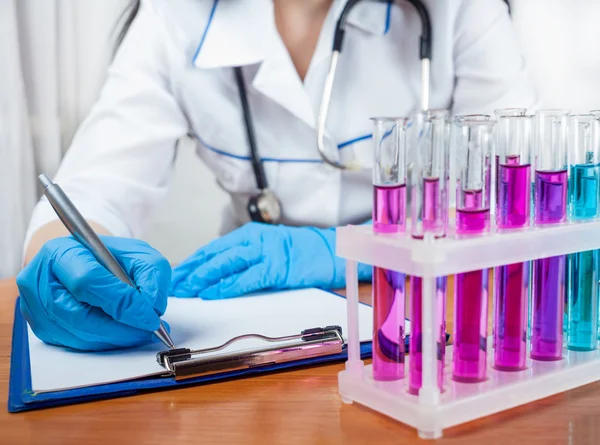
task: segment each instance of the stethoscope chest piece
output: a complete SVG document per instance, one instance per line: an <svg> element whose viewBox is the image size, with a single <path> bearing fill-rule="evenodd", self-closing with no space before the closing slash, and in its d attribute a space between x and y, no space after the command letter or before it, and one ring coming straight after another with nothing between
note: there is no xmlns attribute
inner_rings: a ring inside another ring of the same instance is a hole
<svg viewBox="0 0 600 445"><path fill-rule="evenodd" d="M273 224L279 223L281 216L281 207L279 202L274 193L267 189L264 189L257 195L250 198L247 208L252 221Z"/></svg>

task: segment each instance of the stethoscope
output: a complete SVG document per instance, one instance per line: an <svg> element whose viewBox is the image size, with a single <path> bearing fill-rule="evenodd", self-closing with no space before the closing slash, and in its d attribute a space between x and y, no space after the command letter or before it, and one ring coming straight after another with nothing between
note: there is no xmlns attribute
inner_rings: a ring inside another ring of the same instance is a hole
<svg viewBox="0 0 600 445"><path fill-rule="evenodd" d="M277 224L281 218L281 204L273 192L269 190L266 175L257 148L253 124L241 67L235 67L234 71L243 113L250 153L251 162L259 193L249 199L247 210L252 221L273 224ZM324 143L325 126L339 57L342 50L347 21L350 11L362 0L348 0L344 7L336 24L334 35L331 61L323 92L320 110L317 122L317 145L319 153L323 161L332 167L343 170L355 170L357 166L347 166L339 162L331 160L325 152ZM431 49L431 26L428 11L420 0L406 0L415 7L419 15L422 27L422 33L419 44L419 51L421 63L421 110L427 110L429 105L429 92ZM389 0L375 0L380 2Z"/></svg>

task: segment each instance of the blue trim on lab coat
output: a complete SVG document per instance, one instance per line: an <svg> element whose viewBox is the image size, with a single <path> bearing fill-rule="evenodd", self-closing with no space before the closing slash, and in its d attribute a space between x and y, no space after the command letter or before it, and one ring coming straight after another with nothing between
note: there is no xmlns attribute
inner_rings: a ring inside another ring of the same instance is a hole
<svg viewBox="0 0 600 445"><path fill-rule="evenodd" d="M388 0L387 7L386 18L384 34L387 34L390 28L391 17L392 1L393 0Z"/></svg>
<svg viewBox="0 0 600 445"><path fill-rule="evenodd" d="M213 152L221 155L240 160L249 161L251 160L250 156L239 155L225 151L207 144L201 137L194 133L194 137L197 138L204 147ZM278 158L261 157L262 162L296 163L322 163L322 159L300 159ZM341 143L338 145L338 149L342 149L355 143L373 138L371 134L367 134Z"/></svg>
<svg viewBox="0 0 600 445"><path fill-rule="evenodd" d="M219 0L214 0L212 8L209 17L208 22L205 28L202 36L197 48L193 57L192 61L194 64L198 56L205 41L206 37L214 16Z"/></svg>
<svg viewBox="0 0 600 445"><path fill-rule="evenodd" d="M355 143L364 141L372 138L372 134L368 134L361 136L338 144L338 149L340 150L346 147Z"/></svg>

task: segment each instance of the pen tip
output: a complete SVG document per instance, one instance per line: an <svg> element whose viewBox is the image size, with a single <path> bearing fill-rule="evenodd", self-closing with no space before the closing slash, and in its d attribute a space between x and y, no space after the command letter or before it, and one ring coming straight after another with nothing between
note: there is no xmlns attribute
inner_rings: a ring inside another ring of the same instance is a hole
<svg viewBox="0 0 600 445"><path fill-rule="evenodd" d="M44 188L47 188L53 184L49 177L45 174L40 174L38 178L39 181Z"/></svg>
<svg viewBox="0 0 600 445"><path fill-rule="evenodd" d="M161 342L171 349L176 349L175 345L168 332L162 323L161 323L157 331L155 331L155 335L161 340Z"/></svg>

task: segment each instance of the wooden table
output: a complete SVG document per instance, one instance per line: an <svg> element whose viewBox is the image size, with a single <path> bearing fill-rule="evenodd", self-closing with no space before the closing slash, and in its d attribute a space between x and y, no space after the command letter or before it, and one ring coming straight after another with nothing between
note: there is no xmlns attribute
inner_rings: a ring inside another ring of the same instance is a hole
<svg viewBox="0 0 600 445"><path fill-rule="evenodd" d="M257 377L105 401L17 414L8 414L5 407L0 412L0 444L100 444L104 445L141 444L179 445L197 443L265 444L294 443L303 444L399 444L428 443L418 439L414 430L358 405L343 405L337 392L337 374L343 367L343 363L277 373ZM600 444L600 384L593 384L566 393L445 431L444 438L433 443L462 444L512 444L514 439L519 445L546 444ZM13 310L17 291L13 281L0 282L0 398L6 405ZM370 302L369 287L361 288L361 300ZM449 304L449 328L452 320L452 304Z"/></svg>

